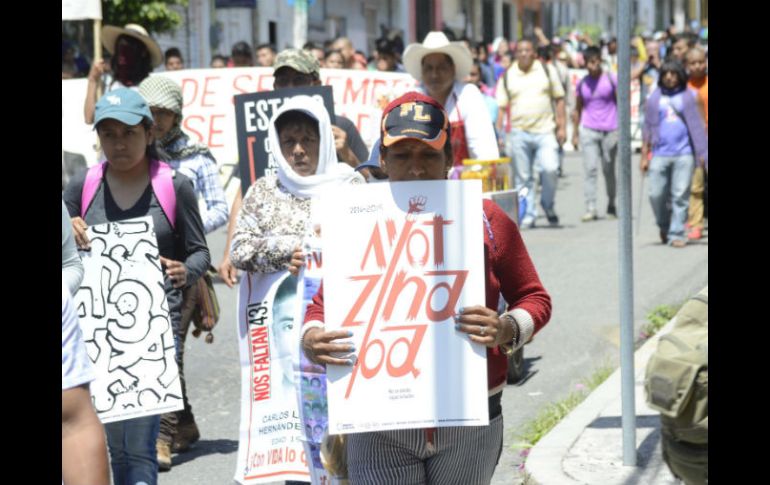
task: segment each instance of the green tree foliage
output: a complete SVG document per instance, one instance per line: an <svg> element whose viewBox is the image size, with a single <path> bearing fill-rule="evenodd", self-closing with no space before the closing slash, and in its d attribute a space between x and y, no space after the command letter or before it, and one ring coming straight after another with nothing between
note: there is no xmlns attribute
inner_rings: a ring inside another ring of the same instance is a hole
<svg viewBox="0 0 770 485"><path fill-rule="evenodd" d="M172 31L180 24L182 19L179 13L171 9L172 4L187 7L189 0L159 0L155 1L139 0L102 0L103 14L103 25L123 26L128 23L135 23L144 27L150 34L167 33Z"/></svg>

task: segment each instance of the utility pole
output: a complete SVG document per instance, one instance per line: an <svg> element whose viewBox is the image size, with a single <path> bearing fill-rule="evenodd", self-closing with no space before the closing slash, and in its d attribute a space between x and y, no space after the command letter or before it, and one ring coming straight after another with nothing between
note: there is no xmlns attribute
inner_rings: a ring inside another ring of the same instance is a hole
<svg viewBox="0 0 770 485"><path fill-rule="evenodd" d="M294 0L294 17L293 40L293 46L298 49L301 49L306 42L307 38L307 16L308 0Z"/></svg>

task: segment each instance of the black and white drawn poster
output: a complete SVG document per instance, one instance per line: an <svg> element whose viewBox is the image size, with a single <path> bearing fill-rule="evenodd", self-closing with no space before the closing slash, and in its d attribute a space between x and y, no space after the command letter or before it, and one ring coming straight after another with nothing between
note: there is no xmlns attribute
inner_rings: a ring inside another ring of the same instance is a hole
<svg viewBox="0 0 770 485"><path fill-rule="evenodd" d="M106 423L183 409L181 388L175 356L175 346L152 218L148 216L125 221L91 226L87 231L92 250L80 252L85 272L81 288L75 296L75 302L88 354L95 367L96 379L90 386L93 403L102 422Z"/></svg>

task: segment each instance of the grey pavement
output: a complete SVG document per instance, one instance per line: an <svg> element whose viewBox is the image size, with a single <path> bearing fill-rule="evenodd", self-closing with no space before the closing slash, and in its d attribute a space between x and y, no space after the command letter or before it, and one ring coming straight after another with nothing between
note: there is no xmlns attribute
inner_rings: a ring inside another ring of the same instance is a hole
<svg viewBox="0 0 770 485"><path fill-rule="evenodd" d="M584 484L651 485L674 485L681 483L671 473L662 458L660 439L660 415L646 405L644 390L644 375L647 362L655 350L660 336L670 330L673 324L673 319L636 351L634 360L635 382L636 466L624 466L622 452L622 426L621 385L620 368L614 373L576 408L533 447L526 462L526 470L535 483L560 485Z"/></svg>

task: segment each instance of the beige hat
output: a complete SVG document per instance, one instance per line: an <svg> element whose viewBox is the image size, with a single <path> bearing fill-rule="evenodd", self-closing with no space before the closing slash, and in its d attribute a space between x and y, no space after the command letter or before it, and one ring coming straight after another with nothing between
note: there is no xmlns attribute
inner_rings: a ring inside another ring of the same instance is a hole
<svg viewBox="0 0 770 485"><path fill-rule="evenodd" d="M102 38L102 42L104 46L110 54L115 55L115 49L117 40L120 35L128 35L142 42L147 48L150 54L153 67L159 66L163 60L163 56L160 48L153 38L152 39L144 28L137 24L126 24L124 28L108 25L104 26L101 33Z"/></svg>
<svg viewBox="0 0 770 485"><path fill-rule="evenodd" d="M472 64L472 57L470 52L463 42L450 42L443 32L433 31L428 34L422 44L416 43L410 44L403 53L403 63L406 71L419 81L421 81L422 73L422 59L427 55L437 53L442 53L451 57L455 67L455 79L458 81L463 81L470 71Z"/></svg>

